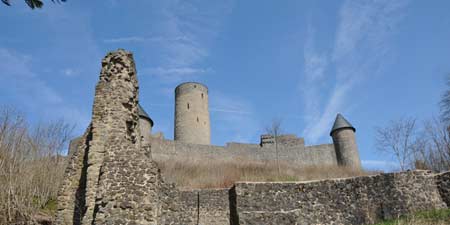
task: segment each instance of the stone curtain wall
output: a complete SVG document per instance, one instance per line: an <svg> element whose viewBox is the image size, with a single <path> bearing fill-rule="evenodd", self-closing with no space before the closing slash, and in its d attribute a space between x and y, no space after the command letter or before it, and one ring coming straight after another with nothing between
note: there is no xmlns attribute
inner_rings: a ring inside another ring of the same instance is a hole
<svg viewBox="0 0 450 225"><path fill-rule="evenodd" d="M383 219L393 218L417 211L445 208L445 204L442 200L435 181L435 176L427 171L411 171L413 172L394 173L344 179L329 180L295 183L237 183L235 187L236 203L236 224L317 224L371 224Z"/></svg>
<svg viewBox="0 0 450 225"><path fill-rule="evenodd" d="M231 160L238 160L259 161L264 162L276 160L276 153L275 148L271 145L266 145L262 147L256 144L229 143L225 146L202 145L185 143L171 140L164 140L156 138L152 138L150 142L152 158L156 161L167 160L175 158L180 158L188 160L202 160L206 159ZM298 165L309 166L333 166L337 165L336 155L333 144L328 144L312 146L294 145L290 141L288 146L279 145L279 160L287 162L293 162Z"/></svg>

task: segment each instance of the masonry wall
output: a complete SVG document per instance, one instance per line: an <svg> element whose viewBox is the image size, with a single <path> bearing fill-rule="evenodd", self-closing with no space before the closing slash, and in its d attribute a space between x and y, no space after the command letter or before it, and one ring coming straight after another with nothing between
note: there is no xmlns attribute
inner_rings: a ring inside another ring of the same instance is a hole
<svg viewBox="0 0 450 225"><path fill-rule="evenodd" d="M207 87L199 83L193 82L187 82L176 87L175 92L175 108L174 139L183 142L201 144L210 144L210 119L208 105L208 91Z"/></svg>
<svg viewBox="0 0 450 225"><path fill-rule="evenodd" d="M268 145L262 147L258 144L228 143L224 146L202 145L186 143L176 141L153 138L151 141L151 152L153 159L157 161L173 159L175 157L190 160L220 159L227 160L235 160L268 161L276 160L276 151L274 146ZM295 145L279 146L279 158L281 161L292 162L304 166L314 166L316 165L331 166L337 165L337 162L333 144L326 144L322 145L311 146Z"/></svg>
<svg viewBox="0 0 450 225"><path fill-rule="evenodd" d="M234 211L231 212L233 224L330 224L371 224L383 219L388 219L418 211L425 210L446 208L439 191L434 174L428 171L410 171L412 172L394 173L344 179L291 183L237 183L234 188L235 196Z"/></svg>
<svg viewBox="0 0 450 225"><path fill-rule="evenodd" d="M437 183L439 190L440 193L443 200L447 205L450 209L450 172L445 172L437 175Z"/></svg>

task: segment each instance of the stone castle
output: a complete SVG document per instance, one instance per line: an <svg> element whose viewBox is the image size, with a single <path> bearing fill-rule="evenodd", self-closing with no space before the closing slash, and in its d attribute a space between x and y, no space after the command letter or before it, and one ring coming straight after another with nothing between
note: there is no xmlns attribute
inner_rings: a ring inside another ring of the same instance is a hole
<svg viewBox="0 0 450 225"><path fill-rule="evenodd" d="M175 87L175 115L174 140L165 140L160 133L158 138L152 137L151 130L154 122L139 104L140 125L142 144L151 146L153 159L168 159L175 156L191 159L213 158L220 159L242 159L256 161L274 161L277 157L277 153L274 145L277 140L278 157L282 161L293 162L300 166L342 166L360 169L361 164L355 138L355 129L342 115L338 114L330 133L334 144L326 144L310 146L305 146L303 138L299 138L293 135L262 135L259 144L236 143L228 143L224 146L215 146L210 144L211 135L209 110L208 109L208 89L205 85L194 82L187 82Z"/></svg>
<svg viewBox="0 0 450 225"><path fill-rule="evenodd" d="M343 179L303 182L238 182L232 188L180 191L173 184L165 183L155 160L181 156L187 159L212 158L243 159L265 161L275 159L274 143L279 145L280 159L306 166L319 164L345 166L359 170L361 166L355 139L355 128L339 114L330 133L334 143L314 146L304 146L304 140L293 135L276 136L263 135L259 144L229 143L225 146L210 146L210 126L208 106L208 89L202 84L189 82L179 85L175 91L175 127L174 140L166 140L160 136L152 136L151 131L154 122L138 103L138 88L137 75L132 54L124 50L117 50L106 55L102 62L99 82L96 87L91 122L83 136L71 141L68 162L63 183L58 196L57 224L220 224L370 224L386 218L392 218L421 210L446 208L450 206L450 172L435 174L428 171L413 171Z"/></svg>

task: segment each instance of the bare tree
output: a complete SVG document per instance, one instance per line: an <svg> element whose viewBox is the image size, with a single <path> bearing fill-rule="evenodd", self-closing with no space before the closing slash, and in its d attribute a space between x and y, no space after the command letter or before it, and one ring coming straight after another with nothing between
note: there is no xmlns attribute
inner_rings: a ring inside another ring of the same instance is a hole
<svg viewBox="0 0 450 225"><path fill-rule="evenodd" d="M279 136L281 135L282 131L282 120L280 119L273 119L269 125L265 129L267 133L273 137L276 154L276 160L278 175L282 174L281 173L280 170L279 155L279 151L278 146Z"/></svg>
<svg viewBox="0 0 450 225"><path fill-rule="evenodd" d="M441 99L440 103L441 115L442 120L446 123L447 127L449 127L450 129L450 76L449 74L446 79L447 79L447 89L442 96ZM450 132L450 130L449 128L448 132Z"/></svg>
<svg viewBox="0 0 450 225"><path fill-rule="evenodd" d="M71 135L73 127L63 121L59 121L39 124L34 128L27 124L23 116L19 113L9 108L1 108L0 113L0 224L14 224L32 220L32 216L40 209L45 207L51 201L55 199L59 184L62 180L64 163L60 158L60 154L64 150Z"/></svg>
<svg viewBox="0 0 450 225"><path fill-rule="evenodd" d="M433 118L424 122L423 130L417 138L415 143L414 150L414 155L416 160L421 161L426 169L437 171L442 171L450 169L450 136L447 127L446 123L438 118Z"/></svg>
<svg viewBox="0 0 450 225"><path fill-rule="evenodd" d="M397 121L391 121L389 125L385 127L380 127L376 129L376 142L377 150L384 153L391 154L396 158L399 163L401 170L404 170L411 166L411 162L414 146L415 141L414 137L415 131L416 120L411 118L403 118Z"/></svg>

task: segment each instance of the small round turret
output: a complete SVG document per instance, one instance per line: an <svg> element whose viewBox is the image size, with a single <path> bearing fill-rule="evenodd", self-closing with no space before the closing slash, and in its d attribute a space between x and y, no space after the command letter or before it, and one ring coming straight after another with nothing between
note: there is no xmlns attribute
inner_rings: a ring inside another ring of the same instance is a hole
<svg viewBox="0 0 450 225"><path fill-rule="evenodd" d="M153 121L145 111L140 104L138 104L139 116L139 123L141 136L141 140L142 140L144 144L149 143L150 138L153 125L154 125Z"/></svg>
<svg viewBox="0 0 450 225"><path fill-rule="evenodd" d="M350 167L356 169L361 169L361 162L359 156L358 148L356 142L355 133L356 129L340 114L337 114L337 116L331 131L330 134L332 137L336 153L338 165L343 166Z"/></svg>
<svg viewBox="0 0 450 225"><path fill-rule="evenodd" d="M202 84L194 82L186 82L188 83L183 83L176 87L175 92L175 119L174 140L189 143L209 145L210 143L210 119L208 107L208 90L206 86Z"/></svg>

